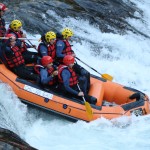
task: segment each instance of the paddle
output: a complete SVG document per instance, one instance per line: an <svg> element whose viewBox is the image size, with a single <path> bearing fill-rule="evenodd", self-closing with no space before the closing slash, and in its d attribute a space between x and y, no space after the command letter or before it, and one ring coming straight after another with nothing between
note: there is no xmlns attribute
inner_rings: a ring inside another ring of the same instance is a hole
<svg viewBox="0 0 150 150"><path fill-rule="evenodd" d="M91 108L90 104L86 101L84 96L82 97L85 105L87 115L88 115L89 120L92 120L93 116L92 108ZM77 84L79 91L81 91L79 84Z"/></svg>
<svg viewBox="0 0 150 150"><path fill-rule="evenodd" d="M102 74L87 64L77 57L75 57L75 58L87 66L91 69L93 70L102 76L102 78L106 79L107 80L112 81L113 79L113 77L111 75L107 74Z"/></svg>
<svg viewBox="0 0 150 150"><path fill-rule="evenodd" d="M35 50L37 51L37 50L30 40L28 38L28 41Z"/></svg>
<svg viewBox="0 0 150 150"><path fill-rule="evenodd" d="M37 40L38 41L40 39L34 39L22 38L18 38L16 39L23 40ZM10 39L7 37L0 37L0 39Z"/></svg>

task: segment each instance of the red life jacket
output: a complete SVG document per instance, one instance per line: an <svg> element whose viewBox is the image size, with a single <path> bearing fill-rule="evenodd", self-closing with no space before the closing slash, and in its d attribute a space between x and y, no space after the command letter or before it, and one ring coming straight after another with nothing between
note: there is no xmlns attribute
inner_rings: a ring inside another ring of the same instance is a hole
<svg viewBox="0 0 150 150"><path fill-rule="evenodd" d="M69 68L68 66L64 65L59 65L58 70L58 78L60 83L64 83L63 82L61 75L61 74L64 69L68 69L71 74L71 76L69 80L69 85L72 86L77 85L78 81L77 76L74 70Z"/></svg>
<svg viewBox="0 0 150 150"><path fill-rule="evenodd" d="M38 65L38 64L34 66L34 69L36 73L40 75L40 68L43 68L44 70L44 66L40 65Z"/></svg>
<svg viewBox="0 0 150 150"><path fill-rule="evenodd" d="M63 51L62 50L62 54L69 55L74 54L74 51L72 49L70 44L68 40L63 40L63 41L65 45L65 47Z"/></svg>
<svg viewBox="0 0 150 150"><path fill-rule="evenodd" d="M11 58L9 60L5 54L5 58L9 67L12 68L16 67L22 64L24 64L24 62L25 62L23 57L20 51L20 49L16 46L15 46L10 49L14 52L14 56Z"/></svg>
<svg viewBox="0 0 150 150"><path fill-rule="evenodd" d="M40 75L40 68L44 68L44 66L40 65L35 65L34 68L35 72ZM52 85L54 85L57 81L57 77L55 75L52 80L47 84ZM48 71L48 74L49 76L53 74L52 73L56 70L55 69L52 65L52 67L46 71Z"/></svg>
<svg viewBox="0 0 150 150"><path fill-rule="evenodd" d="M5 23L4 19L0 18L0 37L6 36L5 35L6 32Z"/></svg>
<svg viewBox="0 0 150 150"><path fill-rule="evenodd" d="M15 34L16 38L22 38L22 36L23 32L21 31L13 31L13 30L9 28L7 31L7 35L8 34L12 33ZM22 43L23 41L23 46L20 47L20 50L22 53L26 51L27 49L27 47L24 40L21 40Z"/></svg>
<svg viewBox="0 0 150 150"><path fill-rule="evenodd" d="M50 55L55 62L56 56L56 41L53 45L49 44L48 47L48 55L49 57Z"/></svg>
<svg viewBox="0 0 150 150"><path fill-rule="evenodd" d="M39 54L41 57L40 50L40 46L43 45L47 48L48 56L51 56L54 61L55 61L56 57L56 42L52 45L50 44L46 45L46 44L42 42L42 43L39 44L38 49Z"/></svg>
<svg viewBox="0 0 150 150"><path fill-rule="evenodd" d="M64 42L65 46L62 52L62 54L69 55L74 54L74 51L72 49L70 44L68 40L61 40ZM60 63L63 63L63 58L57 58Z"/></svg>

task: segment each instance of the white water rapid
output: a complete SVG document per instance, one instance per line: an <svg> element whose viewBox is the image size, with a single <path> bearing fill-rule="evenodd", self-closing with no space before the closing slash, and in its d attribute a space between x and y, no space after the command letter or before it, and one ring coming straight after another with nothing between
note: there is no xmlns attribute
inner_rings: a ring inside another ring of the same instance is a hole
<svg viewBox="0 0 150 150"><path fill-rule="evenodd" d="M75 123L70 122L60 117L56 117L37 110L28 110L26 106L20 102L9 86L5 85L4 83L0 83L0 126L11 130L18 134L32 146L40 150L107 150L150 150L150 115L143 117L136 117L134 116L130 118L124 117L112 120L107 120L104 118L99 119L90 123L79 121ZM150 96L150 40L140 35L136 35L130 32L125 35L114 34L110 33L102 33L99 28L93 25L90 25L88 21L71 18L64 18L66 19L58 18L65 28L67 26L73 29L75 37L83 39L77 42L73 42L73 48L77 56L82 60L97 70L102 73L107 73L113 76L115 82L140 90ZM128 18L127 21L138 30L150 36L150 0L131 0L141 9L144 11L143 20L138 21L133 19ZM80 63L83 66L93 74L99 75L87 67ZM49 11L49 13L53 13L56 18L60 17L55 12ZM137 11L136 16L140 15ZM40 37L35 35L38 39ZM93 42L97 44L92 45Z"/></svg>

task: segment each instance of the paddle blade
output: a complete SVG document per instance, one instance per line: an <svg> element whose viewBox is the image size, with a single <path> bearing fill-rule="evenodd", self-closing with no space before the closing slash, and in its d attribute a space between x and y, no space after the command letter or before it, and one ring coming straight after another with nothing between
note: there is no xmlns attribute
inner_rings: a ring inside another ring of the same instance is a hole
<svg viewBox="0 0 150 150"><path fill-rule="evenodd" d="M92 120L93 118L93 114L92 109L89 103L85 101L85 104L86 110L89 120Z"/></svg>
<svg viewBox="0 0 150 150"><path fill-rule="evenodd" d="M106 74L101 74L102 78L106 79L107 80L112 81L113 79L114 78L110 75Z"/></svg>

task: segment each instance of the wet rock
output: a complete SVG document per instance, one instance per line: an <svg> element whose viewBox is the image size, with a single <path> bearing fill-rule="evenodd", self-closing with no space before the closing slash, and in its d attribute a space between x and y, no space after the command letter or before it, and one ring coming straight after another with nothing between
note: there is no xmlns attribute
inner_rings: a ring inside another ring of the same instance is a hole
<svg viewBox="0 0 150 150"><path fill-rule="evenodd" d="M142 18L142 11L137 8L134 3L133 3L128 0L85 0L87 1L79 0L50 0L52 1L46 0L42 1L38 0L23 0L25 1L17 0L13 0L13 3L12 1L4 0L4 1L8 6L10 8L10 12L6 15L6 20L9 22L14 19L19 19L23 21L24 27L28 32L44 34L47 30L52 30L56 31L61 29L61 21L59 21L59 17L64 18L70 16L76 18L78 17L84 19L89 20L91 24L97 24L102 32L110 32L123 34L128 30L130 30L135 33L142 34L131 26L131 25L126 22L126 18L131 17L129 18L141 19L134 15L135 11L136 13L137 11ZM54 17L53 11L54 12L55 12L58 17Z"/></svg>
<svg viewBox="0 0 150 150"><path fill-rule="evenodd" d="M38 150L32 147L22 139L16 134L13 132L9 130L2 128L0 128L0 150Z"/></svg>

